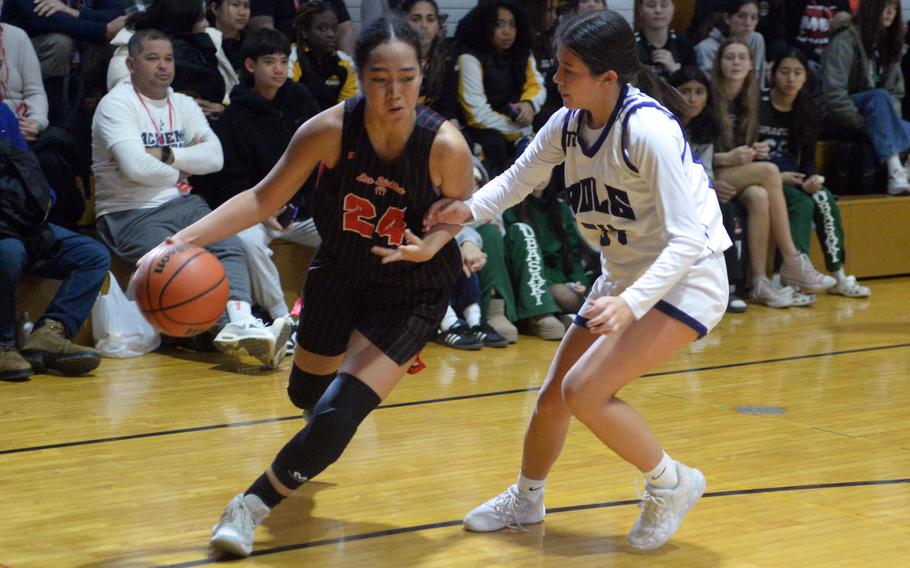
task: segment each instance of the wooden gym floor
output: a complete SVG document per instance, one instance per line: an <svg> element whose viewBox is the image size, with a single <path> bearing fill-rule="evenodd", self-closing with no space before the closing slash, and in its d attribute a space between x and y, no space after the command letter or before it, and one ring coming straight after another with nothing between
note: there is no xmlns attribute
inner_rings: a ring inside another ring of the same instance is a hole
<svg viewBox="0 0 910 568"><path fill-rule="evenodd" d="M821 296L816 307L775 310L752 306L746 315L729 315L714 332L624 391L624 397L642 411L671 455L705 471L709 491L668 546L638 555L623 543L637 514L634 470L616 458L576 423L547 487L547 521L526 531L482 535L464 533L459 521L469 509L504 489L517 473L524 426L556 344L522 336L517 346L467 353L432 345L424 351L429 370L407 379L365 423L342 459L277 509L256 535L256 553L243 566L523 566L813 567L910 566L910 278L868 281L874 297L860 300ZM74 567L202 566L216 562L207 545L209 530L228 500L262 472L280 446L304 423L283 393L288 368L269 373L211 356L172 351L129 360L106 360L94 376L77 379L42 376L25 383L0 383L0 565L12 567ZM736 411L739 406L784 407L783 415L755 415Z"/></svg>

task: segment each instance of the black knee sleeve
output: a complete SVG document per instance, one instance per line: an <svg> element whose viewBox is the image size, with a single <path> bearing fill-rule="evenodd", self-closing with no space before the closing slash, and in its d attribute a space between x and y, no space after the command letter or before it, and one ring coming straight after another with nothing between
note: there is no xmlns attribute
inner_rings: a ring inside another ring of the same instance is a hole
<svg viewBox="0 0 910 568"><path fill-rule="evenodd" d="M304 372L295 365L292 365L287 391L290 401L297 407L304 410L312 410L335 378L337 374L320 375Z"/></svg>
<svg viewBox="0 0 910 568"><path fill-rule="evenodd" d="M306 427L295 435L280 451L272 465L272 470L283 485L294 490L307 480L314 477L339 458L364 419L381 401L378 395L368 386L352 375L340 372L313 409L313 417Z"/></svg>

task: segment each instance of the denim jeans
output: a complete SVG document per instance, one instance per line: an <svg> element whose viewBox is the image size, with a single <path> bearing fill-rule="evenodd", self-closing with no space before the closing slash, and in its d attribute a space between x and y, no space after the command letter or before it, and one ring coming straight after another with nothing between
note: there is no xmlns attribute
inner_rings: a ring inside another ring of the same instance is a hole
<svg viewBox="0 0 910 568"><path fill-rule="evenodd" d="M851 98L864 118L864 132L869 136L880 162L885 162L890 156L910 150L910 122L903 120L895 109L890 95L885 89L874 89L852 95Z"/></svg>
<svg viewBox="0 0 910 568"><path fill-rule="evenodd" d="M23 242L15 238L0 238L0 288L7 291L0 295L0 346L14 345L16 338L16 294L22 273L27 271L43 277L62 280L57 292L39 320L53 319L62 323L70 337L74 336L88 318L111 263L109 252L103 244L89 237L77 234L64 228L51 224L51 231L62 243L62 250L58 257L47 259L29 259Z"/></svg>

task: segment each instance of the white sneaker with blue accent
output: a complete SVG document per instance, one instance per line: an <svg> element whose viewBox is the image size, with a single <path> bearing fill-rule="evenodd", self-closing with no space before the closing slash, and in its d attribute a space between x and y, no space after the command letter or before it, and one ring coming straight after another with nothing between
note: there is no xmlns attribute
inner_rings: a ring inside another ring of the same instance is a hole
<svg viewBox="0 0 910 568"><path fill-rule="evenodd" d="M646 484L641 500L641 514L628 536L628 541L633 547L644 550L656 549L666 543L676 531L685 516L703 495L706 485L705 478L700 471L677 462L678 485L672 489L657 488Z"/></svg>
<svg viewBox="0 0 910 568"><path fill-rule="evenodd" d="M464 519L464 528L469 531L478 532L490 532L508 528L523 530L525 525L536 524L542 522L545 515L545 510L543 496L543 487L539 488L540 494L535 498L524 497L518 490L517 486L513 484L507 490L474 509Z"/></svg>
<svg viewBox="0 0 910 568"><path fill-rule="evenodd" d="M234 555L246 557L251 554L253 545L253 537L256 527L270 514L270 510L258 496L240 493L231 500L223 512L217 524L213 527L212 532L211 544L217 549Z"/></svg>

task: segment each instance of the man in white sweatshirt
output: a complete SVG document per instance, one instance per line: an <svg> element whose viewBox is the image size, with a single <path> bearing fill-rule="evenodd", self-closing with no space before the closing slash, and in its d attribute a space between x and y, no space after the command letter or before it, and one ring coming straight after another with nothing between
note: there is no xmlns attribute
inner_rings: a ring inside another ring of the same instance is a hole
<svg viewBox="0 0 910 568"><path fill-rule="evenodd" d="M131 80L112 89L99 103L93 121L93 167L96 183L96 216L99 235L115 254L130 262L135 262L164 239L206 215L210 210L202 198L191 193L188 176L217 172L223 167L223 155L219 139L211 130L200 108L190 97L175 92L170 88L174 75L174 58L170 40L161 32L145 30L132 35L127 62ZM268 328L251 314L250 283L243 249L235 236L207 247L222 262L230 284L230 297L226 310L229 321L214 338L215 348L228 353L247 352L269 367L277 367L283 356L291 329L287 320L281 319Z"/></svg>

